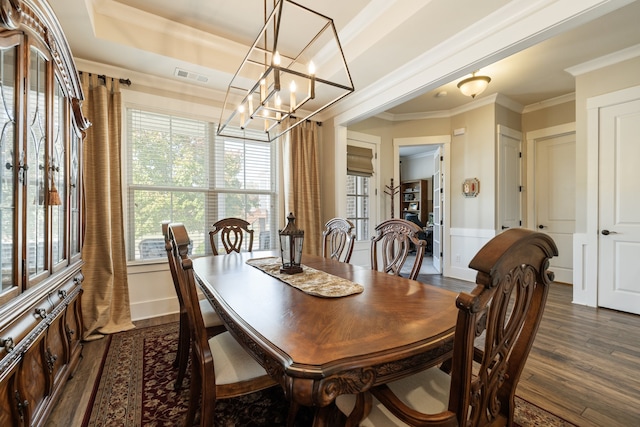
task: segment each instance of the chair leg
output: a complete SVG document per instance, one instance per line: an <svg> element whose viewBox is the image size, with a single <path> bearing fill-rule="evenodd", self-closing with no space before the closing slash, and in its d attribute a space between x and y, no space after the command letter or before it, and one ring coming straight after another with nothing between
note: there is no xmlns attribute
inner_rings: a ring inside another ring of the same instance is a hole
<svg viewBox="0 0 640 427"><path fill-rule="evenodd" d="M173 363L175 367L177 362L178 371L175 384L174 385L174 390L179 390L182 386L183 381L185 377L188 363L190 346L190 334L185 313L185 317L181 312L179 330L178 347L176 357L176 362Z"/></svg>
<svg viewBox="0 0 640 427"><path fill-rule="evenodd" d="M197 367L192 366L191 371L191 385L190 383L189 402L188 409L185 422L185 427L193 427L195 420L195 416L198 409L199 403L201 407L205 406L204 402L200 403L201 389L201 375ZM200 421L200 425L204 426L202 418Z"/></svg>

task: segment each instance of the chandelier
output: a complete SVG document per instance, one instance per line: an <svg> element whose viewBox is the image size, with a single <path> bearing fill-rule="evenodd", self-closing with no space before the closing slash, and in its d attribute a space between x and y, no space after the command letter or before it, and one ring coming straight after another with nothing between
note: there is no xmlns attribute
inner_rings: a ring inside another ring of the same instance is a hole
<svg viewBox="0 0 640 427"><path fill-rule="evenodd" d="M233 136L253 140L270 142L354 91L353 85L339 39L332 19L290 0L279 0L267 17L265 0L265 22L263 27L231 81L228 87L217 132L218 136Z"/></svg>

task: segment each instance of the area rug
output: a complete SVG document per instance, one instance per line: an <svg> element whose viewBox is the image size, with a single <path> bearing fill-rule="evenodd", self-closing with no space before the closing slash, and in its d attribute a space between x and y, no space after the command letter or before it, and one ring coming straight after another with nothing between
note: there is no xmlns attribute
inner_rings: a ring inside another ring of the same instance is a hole
<svg viewBox="0 0 640 427"><path fill-rule="evenodd" d="M176 371L172 366L178 339L178 322L163 325L132 330L111 336L105 352L100 375L96 381L90 405L84 418L83 427L100 427L177 426L182 425L188 406L189 375L180 390L174 390ZM237 398L221 400L216 403L216 426L233 427L267 426L274 427L285 426L288 406L282 391L278 386ZM571 427L571 424L518 397L515 420L519 427L543 426L548 427ZM310 412L302 410L296 421L296 426L303 427L311 425Z"/></svg>

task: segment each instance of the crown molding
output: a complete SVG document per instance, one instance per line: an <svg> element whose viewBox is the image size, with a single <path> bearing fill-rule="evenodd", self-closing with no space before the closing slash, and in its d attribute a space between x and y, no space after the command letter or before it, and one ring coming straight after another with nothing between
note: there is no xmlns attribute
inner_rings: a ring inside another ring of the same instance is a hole
<svg viewBox="0 0 640 427"><path fill-rule="evenodd" d="M521 112L523 114L524 114L558 105L569 102L575 101L576 97L574 92L567 94L563 95L536 103L525 106Z"/></svg>
<svg viewBox="0 0 640 427"><path fill-rule="evenodd" d="M590 72L625 61L640 56L640 44L609 54L566 69L564 70L566 71L575 77Z"/></svg>

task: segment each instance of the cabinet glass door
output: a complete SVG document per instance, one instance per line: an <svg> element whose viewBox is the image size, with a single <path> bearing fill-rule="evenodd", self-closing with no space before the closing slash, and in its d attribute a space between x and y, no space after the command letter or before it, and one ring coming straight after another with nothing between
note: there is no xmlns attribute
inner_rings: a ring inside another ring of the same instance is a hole
<svg viewBox="0 0 640 427"><path fill-rule="evenodd" d="M70 137L69 160L69 186L70 208L70 231L69 235L70 243L70 255L72 258L80 254L80 229L81 225L80 218L80 197L79 178L80 164L79 151L81 140L81 136L72 130Z"/></svg>
<svg viewBox="0 0 640 427"><path fill-rule="evenodd" d="M48 204L51 208L52 228L52 257L54 266L66 260L66 242L64 241L66 220L65 210L66 202L66 190L65 179L66 175L65 128L65 100L62 88L58 82L56 82L53 105L53 144L49 169L49 177Z"/></svg>
<svg viewBox="0 0 640 427"><path fill-rule="evenodd" d="M46 114L46 78L47 62L44 56L36 49L32 47L30 57L30 66L28 86L27 113L27 128L26 149L27 155L26 208L26 256L28 275L30 279L44 272L46 268L46 194L47 180L46 161L46 131L47 127Z"/></svg>
<svg viewBox="0 0 640 427"><path fill-rule="evenodd" d="M16 114L15 98L16 78L16 46L4 48L0 46L0 192L0 221L1 293L16 285L14 262L15 253L14 249L15 235L15 195L14 190L16 169L17 167L15 154Z"/></svg>

